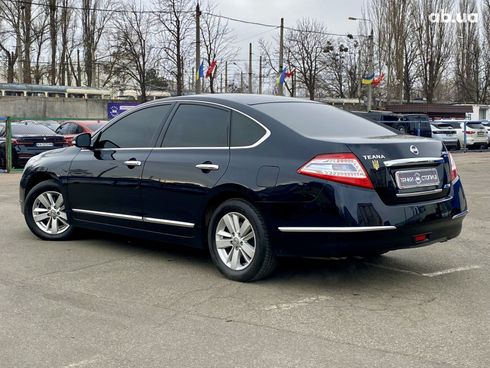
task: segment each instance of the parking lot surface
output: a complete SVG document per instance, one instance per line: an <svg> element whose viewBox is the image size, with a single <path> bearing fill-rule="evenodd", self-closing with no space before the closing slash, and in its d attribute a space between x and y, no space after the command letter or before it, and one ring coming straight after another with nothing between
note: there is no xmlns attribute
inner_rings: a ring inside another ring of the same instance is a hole
<svg viewBox="0 0 490 368"><path fill-rule="evenodd" d="M19 210L17 193L20 174L0 174L0 367L11 367L346 367L490 367L490 152L456 153L455 159L464 184L470 210L460 238L424 248L392 252L378 258L346 260L283 260L271 278L260 282L245 284L225 280L214 267L206 253L174 246L87 232L68 242L49 242L38 240L28 229Z"/></svg>

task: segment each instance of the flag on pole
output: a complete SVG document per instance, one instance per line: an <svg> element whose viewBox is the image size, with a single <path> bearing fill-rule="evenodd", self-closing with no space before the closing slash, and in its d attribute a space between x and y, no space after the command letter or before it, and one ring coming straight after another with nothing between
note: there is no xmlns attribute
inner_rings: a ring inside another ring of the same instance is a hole
<svg viewBox="0 0 490 368"><path fill-rule="evenodd" d="M372 74L368 76L363 78L362 80L362 84L365 85L371 85L373 82L374 76L375 78L375 73L372 73Z"/></svg>
<svg viewBox="0 0 490 368"><path fill-rule="evenodd" d="M206 72L206 78L210 78L213 74L215 70L217 63L215 59L213 57L213 59Z"/></svg>
<svg viewBox="0 0 490 368"><path fill-rule="evenodd" d="M383 81L384 77L384 73L378 73L373 79L372 83L373 87L378 87L381 82Z"/></svg>
<svg viewBox="0 0 490 368"><path fill-rule="evenodd" d="M199 69L196 72L196 80L200 80L200 78L204 78L204 62L201 62Z"/></svg>
<svg viewBox="0 0 490 368"><path fill-rule="evenodd" d="M284 67L281 73L277 78L276 83L277 85L282 84L280 85L284 84L287 72L286 74L287 67Z"/></svg>

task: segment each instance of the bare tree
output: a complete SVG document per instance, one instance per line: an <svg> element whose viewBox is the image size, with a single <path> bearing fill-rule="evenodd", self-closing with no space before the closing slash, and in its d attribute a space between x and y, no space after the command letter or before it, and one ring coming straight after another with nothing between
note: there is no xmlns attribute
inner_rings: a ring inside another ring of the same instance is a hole
<svg viewBox="0 0 490 368"><path fill-rule="evenodd" d="M34 83L40 84L44 75L45 75L47 71L45 67L42 63L41 59L45 52L45 48L44 47L48 40L49 17L46 12L42 12L32 24L33 42L33 50L35 53L35 64L33 70L33 75Z"/></svg>
<svg viewBox="0 0 490 368"><path fill-rule="evenodd" d="M479 32L478 25L474 23L468 23L467 22L456 25L456 38L455 43L456 47L455 60L455 87L457 100L467 103L478 103L482 102L481 86L482 78L480 64L482 55L482 51L479 39ZM462 14L476 13L477 9L476 0L459 0L459 12Z"/></svg>
<svg viewBox="0 0 490 368"><path fill-rule="evenodd" d="M303 18L297 22L296 29L288 32L285 43L285 47L291 55L291 59L293 63L292 67L296 69L299 80L305 87L311 100L315 99L317 84L321 74L325 70L326 66L322 60L324 57L324 50L329 39L326 33L326 28L323 24L311 19Z"/></svg>
<svg viewBox="0 0 490 368"><path fill-rule="evenodd" d="M57 70L56 71L57 57L58 19L57 11L58 9L58 0L48 0L49 24L50 33L51 51L51 57L49 77L50 81L52 85L56 84Z"/></svg>
<svg viewBox="0 0 490 368"><path fill-rule="evenodd" d="M233 44L235 37L231 34L231 30L229 27L228 21L220 17L215 16L217 7L208 2L205 10L201 19L201 39L204 47L205 57L209 66L216 57L221 63L216 65L215 72L209 77L209 87L211 93L215 93L215 88L214 84L218 69L224 62L232 60L237 54L238 50Z"/></svg>
<svg viewBox="0 0 490 368"><path fill-rule="evenodd" d="M190 50L190 42L186 43L193 21L193 13L192 6L194 2L191 0L156 0L155 5L158 11L157 19L164 32L159 33L159 38L163 46L163 52L165 56L163 66L167 71L176 80L176 91L177 95L182 95L184 87L184 72L185 58Z"/></svg>
<svg viewBox="0 0 490 368"><path fill-rule="evenodd" d="M6 56L8 68L7 75L7 79L10 83L14 82L15 74L15 63L22 58L22 37L21 24L22 4L5 0L0 0L0 21L2 25L2 32L0 42L0 47ZM15 51L10 50L10 46L10 45L15 44Z"/></svg>
<svg viewBox="0 0 490 368"><path fill-rule="evenodd" d="M441 22L438 23L430 21L430 14L439 12L442 9L448 11L452 9L452 0L414 0L415 29L416 39L416 45L418 52L418 72L420 73L422 86L422 92L428 103L432 103L436 97L437 89L446 70L451 58L453 37L453 25Z"/></svg>
<svg viewBox="0 0 490 368"><path fill-rule="evenodd" d="M84 63L86 78L86 82L88 86L94 86L94 83L96 71L96 57L99 43L104 33L105 28L107 24L113 16L114 4L113 0L83 0L82 13L82 31L83 37ZM98 11L98 9L104 9L104 11Z"/></svg>
<svg viewBox="0 0 490 368"><path fill-rule="evenodd" d="M59 76L60 84L63 85L67 84L67 82L69 71L68 65L69 39L70 30L72 27L72 18L73 12L70 8L71 4L72 4L70 0L61 0L60 30L61 32L61 49L59 63Z"/></svg>
<svg viewBox="0 0 490 368"><path fill-rule="evenodd" d="M137 84L140 91L141 101L146 101L148 87L146 78L150 69L157 69L158 59L157 47L154 43L156 35L155 22L150 14L142 12L143 9L137 6L134 1L126 5L127 12L124 18L116 18L113 25L115 30L112 41L114 45L113 52L116 67L124 74Z"/></svg>

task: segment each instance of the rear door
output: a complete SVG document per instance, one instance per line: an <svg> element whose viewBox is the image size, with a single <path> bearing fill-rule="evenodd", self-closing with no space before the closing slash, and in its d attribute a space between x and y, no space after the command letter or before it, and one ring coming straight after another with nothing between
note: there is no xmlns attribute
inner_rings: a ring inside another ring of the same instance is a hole
<svg viewBox="0 0 490 368"><path fill-rule="evenodd" d="M68 196L74 217L80 220L91 221L129 227L139 227L141 223L142 205L140 183L144 164L156 142L164 121L171 109L171 104L153 106L138 110L121 118L97 135L95 139L93 149L83 149L72 162L68 178Z"/></svg>
<svg viewBox="0 0 490 368"><path fill-rule="evenodd" d="M142 187L145 226L147 230L184 236L191 236L198 225L200 213L205 205L208 193L225 173L228 166L230 154L229 149L230 113L228 109L205 103L180 103L175 109L161 140L160 147L154 149L148 158L143 172Z"/></svg>

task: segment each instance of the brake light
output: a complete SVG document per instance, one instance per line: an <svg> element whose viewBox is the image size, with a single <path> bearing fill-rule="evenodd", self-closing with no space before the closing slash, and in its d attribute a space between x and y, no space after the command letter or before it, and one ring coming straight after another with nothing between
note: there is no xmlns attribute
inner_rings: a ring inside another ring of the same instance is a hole
<svg viewBox="0 0 490 368"><path fill-rule="evenodd" d="M449 153L450 174L451 183L452 182L460 176L458 174L456 165L452 155Z"/></svg>
<svg viewBox="0 0 490 368"><path fill-rule="evenodd" d="M470 134L468 135L474 134L477 132L475 131L466 131L466 134Z"/></svg>
<svg viewBox="0 0 490 368"><path fill-rule="evenodd" d="M373 189L373 185L364 168L354 154L350 153L341 153L339 154L326 154L317 156L302 166L297 172L300 174L336 182L366 188Z"/></svg>

